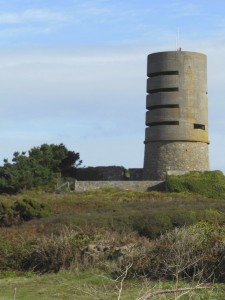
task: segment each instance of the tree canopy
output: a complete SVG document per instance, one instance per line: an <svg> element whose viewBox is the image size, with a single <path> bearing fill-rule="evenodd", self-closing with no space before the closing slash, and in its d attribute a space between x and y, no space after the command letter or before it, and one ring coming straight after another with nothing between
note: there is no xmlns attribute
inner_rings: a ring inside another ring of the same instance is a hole
<svg viewBox="0 0 225 300"><path fill-rule="evenodd" d="M70 151L62 144L57 145L53 144L43 144L39 147L34 147L29 150L28 153L24 152L14 152L11 164L8 159L4 159L4 163L2 167L0 167L0 193L15 193L23 189L29 189L39 187L49 187L55 184L57 177L62 176L75 176L76 168L81 165L80 154L73 151Z"/></svg>

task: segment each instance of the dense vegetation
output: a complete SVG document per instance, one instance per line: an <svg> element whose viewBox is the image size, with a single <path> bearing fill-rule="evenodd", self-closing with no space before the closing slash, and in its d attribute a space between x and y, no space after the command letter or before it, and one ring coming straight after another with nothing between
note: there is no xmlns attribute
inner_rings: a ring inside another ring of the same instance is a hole
<svg viewBox="0 0 225 300"><path fill-rule="evenodd" d="M82 266L82 247L87 246L92 243L103 243L103 239L109 239L107 243L111 244L110 238L115 239L113 243L117 247L132 243L148 243L148 237L151 241L157 241L155 245L162 242L162 237L170 232L176 233L177 228L187 228L186 230L193 230L196 234L204 237L204 243L199 247L210 247L214 238L223 243L225 234L223 227L225 220L225 201L198 196L125 191L110 188L108 189L82 193L61 195L30 192L26 195L20 195L12 197L2 196L1 203L7 203L8 207L14 208L15 213L19 214L25 223L16 228L11 227L0 229L1 235L1 258L4 262L4 266L17 270L34 270L40 272L56 271L69 267L76 262ZM42 257L39 247L50 254ZM145 262L145 270L138 270L147 274L148 264ZM8 223L5 216L4 222L10 226L10 213ZM25 235L21 243L17 237ZM18 251L9 251L10 247ZM41 259L50 259L50 262L44 261ZM61 250L63 257L59 258ZM111 250L106 254L112 255ZM7 256L3 255L6 250ZM40 219L41 215L46 217ZM158 256L161 252L157 250Z"/></svg>
<svg viewBox="0 0 225 300"><path fill-rule="evenodd" d="M80 193L67 193L61 194L47 193L40 189L23 191L15 195L0 195L0 279L0 288L5 291L5 299L12 299L8 292L14 282L19 282L21 299L37 299L41 295L47 299L99 299L208 299L223 300L225 292L225 217L224 176L220 171L201 173L194 172L183 177L169 177L168 184L171 193L127 191L111 188ZM34 281L38 283L47 294L40 294L39 289L27 296L25 292L34 287ZM46 279L46 290L42 287ZM166 290L170 291L168 295L164 295ZM76 277L76 284L71 283Z"/></svg>
<svg viewBox="0 0 225 300"><path fill-rule="evenodd" d="M14 202L11 202L2 200L0 203L0 226L10 226L20 224L26 221L27 221L31 220L35 218L39 218L49 216L51 213L50 208L47 203L41 203L38 201L31 199L21 199L23 200L18 200Z"/></svg>
<svg viewBox="0 0 225 300"><path fill-rule="evenodd" d="M123 191L116 189L108 188L103 190L90 191L82 193L54 194L32 191L14 196L1 196L1 202L15 209L22 206L28 206L25 211L30 212L29 207L33 208L31 217L25 218L16 226L9 223L5 226L0 227L0 276L15 276L15 274L29 274L33 271L37 274L58 273L66 270L73 271L74 276L78 277L91 272L96 274L95 280L98 287L93 287L99 299L116 299L117 290L111 290L121 285L115 279L127 272L126 277L130 279L124 286L124 295L128 294L127 299L137 299L138 291L137 286L143 284L142 278L148 279L148 288L142 286L145 292L151 287L154 291L156 287L178 289L183 287L200 285L212 282L225 282L225 261L224 257L225 247L225 201L221 199L212 199L199 195L146 192ZM210 299L210 294L207 290L195 292L194 299ZM86 284L82 289L88 293L76 299L92 299L93 294L88 296L89 288ZM222 285L212 299L223 299ZM97 274L103 274L110 279L101 285ZM82 295L74 289L73 294ZM155 299L176 299L172 298L152 298ZM78 270L80 275L74 275ZM104 285L107 290L102 290ZM171 282L166 284L167 279ZM132 296L128 291L132 291ZM205 298L199 296L203 294ZM184 297L180 299L190 299Z"/></svg>
<svg viewBox="0 0 225 300"><path fill-rule="evenodd" d="M187 192L191 193L204 195L211 198L225 198L225 177L221 171L212 171L198 172L194 171L180 176L168 176L167 181L168 189L170 192L187 193Z"/></svg>
<svg viewBox="0 0 225 300"><path fill-rule="evenodd" d="M70 151L62 144L57 145L51 144L44 144L39 147L35 147L29 150L28 153L24 152L20 153L15 151L11 164L8 159L4 159L4 165L0 169L0 193L5 193L14 194L24 189L40 188L51 189L56 182L58 176L73 176L76 171L76 167L82 163L79 153L75 153L74 151Z"/></svg>

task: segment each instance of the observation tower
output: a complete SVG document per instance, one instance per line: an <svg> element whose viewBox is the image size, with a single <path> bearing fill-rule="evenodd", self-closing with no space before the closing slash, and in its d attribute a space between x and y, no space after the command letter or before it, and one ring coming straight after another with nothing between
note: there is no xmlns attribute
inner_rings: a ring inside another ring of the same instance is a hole
<svg viewBox="0 0 225 300"><path fill-rule="evenodd" d="M143 180L161 180L165 179L167 171L204 171L209 169L208 148L208 108L207 85L207 56L198 52L180 51L172 51L155 53L148 55L147 70L147 78L146 121L145 144L144 167Z"/></svg>

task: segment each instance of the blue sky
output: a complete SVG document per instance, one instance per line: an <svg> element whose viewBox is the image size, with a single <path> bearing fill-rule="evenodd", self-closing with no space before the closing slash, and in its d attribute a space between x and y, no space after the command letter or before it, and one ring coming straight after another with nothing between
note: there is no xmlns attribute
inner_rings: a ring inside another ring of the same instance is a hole
<svg viewBox="0 0 225 300"><path fill-rule="evenodd" d="M210 136L210 161L211 169L220 169L225 172L225 56L225 1L200 1L105 0L34 0L0 0L0 138L1 144L0 163L4 157L11 158L14 151L22 151L46 143L64 143L69 149L79 152L86 166L107 165L122 165L126 167L143 167L144 146L146 79L146 56L153 52L175 50L175 44L178 28L180 33L180 45L183 50L207 53L208 59L209 120Z"/></svg>

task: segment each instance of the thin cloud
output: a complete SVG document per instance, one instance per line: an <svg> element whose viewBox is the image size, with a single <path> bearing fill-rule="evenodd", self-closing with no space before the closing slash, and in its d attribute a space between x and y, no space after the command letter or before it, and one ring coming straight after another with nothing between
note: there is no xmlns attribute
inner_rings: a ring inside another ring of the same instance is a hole
<svg viewBox="0 0 225 300"><path fill-rule="evenodd" d="M47 26L35 27L37 26L18 26L20 27L8 28L4 29L0 29L0 38L4 39L8 39L12 37L24 36L31 35L44 34L48 34L52 32L52 28Z"/></svg>
<svg viewBox="0 0 225 300"><path fill-rule="evenodd" d="M29 22L56 22L67 21L69 17L61 13L55 12L51 12L47 10L33 9L29 9L21 12L11 13L6 12L4 13L0 13L0 24L21 24Z"/></svg>
<svg viewBox="0 0 225 300"><path fill-rule="evenodd" d="M68 51L52 51L49 53L41 53L41 49L38 53L33 51L31 53L19 54L20 53L8 55L7 53L1 52L0 61L0 68L9 68L21 66L38 65L63 65L67 66L76 65L103 64L107 67L107 63L124 63L128 62L132 63L139 62L143 60L143 50L136 49L135 53L130 53L130 54L125 51L112 51L108 52L100 51L92 51L92 53L88 52L83 49L83 53L79 53ZM1 30L0 35L1 37Z"/></svg>

